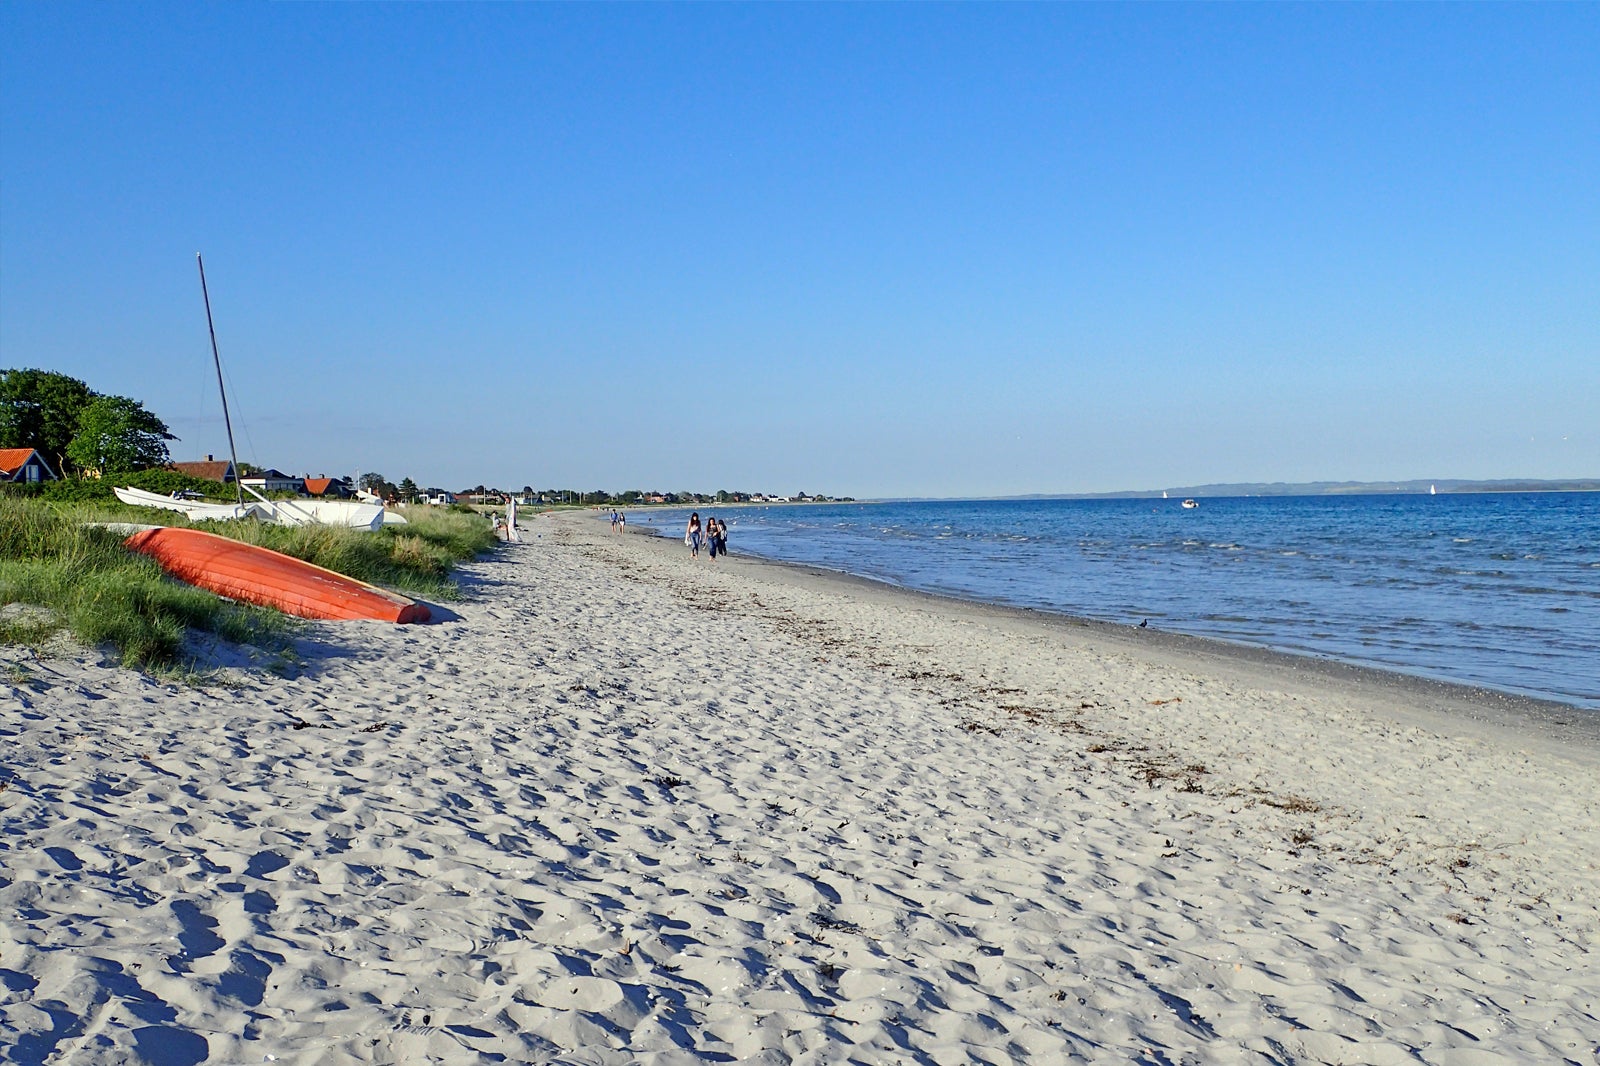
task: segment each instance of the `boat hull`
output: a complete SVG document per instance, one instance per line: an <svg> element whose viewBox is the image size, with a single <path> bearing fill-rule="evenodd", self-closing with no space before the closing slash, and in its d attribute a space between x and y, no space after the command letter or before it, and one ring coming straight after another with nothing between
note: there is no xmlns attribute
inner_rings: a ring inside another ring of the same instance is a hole
<svg viewBox="0 0 1600 1066"><path fill-rule="evenodd" d="M113 489L117 498L122 502L130 505L174 511L196 521L211 520L231 520L254 516L258 518L266 517L259 506L255 504L242 505L180 500L131 487Z"/></svg>
<svg viewBox="0 0 1600 1066"><path fill-rule="evenodd" d="M302 617L331 620L369 619L403 624L429 621L430 614L426 605L275 551L194 529L165 527L137 532L125 540L126 547L153 558L166 572L185 582L229 598L273 608Z"/></svg>
<svg viewBox="0 0 1600 1066"><path fill-rule="evenodd" d="M251 517L281 525L302 525L321 524L375 531L385 524L405 524L405 517L391 514L379 504L334 500L271 500L259 496L260 502L241 505L179 500L131 487L113 489L117 498L126 504L169 510L184 514L192 520L226 520Z"/></svg>

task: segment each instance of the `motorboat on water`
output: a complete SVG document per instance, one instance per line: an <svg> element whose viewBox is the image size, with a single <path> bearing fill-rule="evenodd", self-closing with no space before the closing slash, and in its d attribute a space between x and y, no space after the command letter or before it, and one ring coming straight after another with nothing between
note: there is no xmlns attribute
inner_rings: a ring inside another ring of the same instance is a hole
<svg viewBox="0 0 1600 1066"><path fill-rule="evenodd" d="M1181 503L1181 507L1185 509L1193 509L1198 508L1199 505L1197 501L1191 498L1192 499L1184 499Z"/></svg>

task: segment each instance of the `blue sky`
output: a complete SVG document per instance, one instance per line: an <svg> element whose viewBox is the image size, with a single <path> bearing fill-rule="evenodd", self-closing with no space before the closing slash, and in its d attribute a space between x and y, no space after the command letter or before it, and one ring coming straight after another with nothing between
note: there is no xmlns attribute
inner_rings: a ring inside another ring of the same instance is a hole
<svg viewBox="0 0 1600 1066"><path fill-rule="evenodd" d="M0 4L0 365L53 368L142 401L180 435L174 458L226 452L194 259L204 253L242 459L298 473L379 472L428 484L828 492L865 497L1095 491L1229 481L1600 476L1600 5L130 5Z"/></svg>

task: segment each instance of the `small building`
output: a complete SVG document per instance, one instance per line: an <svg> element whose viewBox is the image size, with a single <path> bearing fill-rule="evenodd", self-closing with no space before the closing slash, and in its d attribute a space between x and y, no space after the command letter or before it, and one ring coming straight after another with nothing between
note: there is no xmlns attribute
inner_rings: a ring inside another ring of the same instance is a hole
<svg viewBox="0 0 1600 1066"><path fill-rule="evenodd" d="M307 476L302 478L305 494L315 498L348 499L354 495L347 484L341 479L336 478Z"/></svg>
<svg viewBox="0 0 1600 1066"><path fill-rule="evenodd" d="M203 461L174 462L169 464L168 468L195 478L226 483L235 481L235 469L232 461L217 461L208 453Z"/></svg>
<svg viewBox="0 0 1600 1066"><path fill-rule="evenodd" d="M240 483L244 486L264 494L277 493L290 493L303 494L305 490L305 481L297 477L293 477L275 469L269 468L241 478Z"/></svg>
<svg viewBox="0 0 1600 1066"><path fill-rule="evenodd" d="M35 448L0 449L0 481L15 483L37 483L47 480L56 480L58 478Z"/></svg>

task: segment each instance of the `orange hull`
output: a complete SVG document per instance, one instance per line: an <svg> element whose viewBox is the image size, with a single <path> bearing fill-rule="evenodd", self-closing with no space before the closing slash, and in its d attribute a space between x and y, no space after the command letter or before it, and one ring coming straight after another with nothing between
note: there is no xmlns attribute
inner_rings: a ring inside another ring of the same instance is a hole
<svg viewBox="0 0 1600 1066"><path fill-rule="evenodd" d="M369 619L399 623L427 622L431 616L425 605L287 555L198 530L170 527L139 531L126 539L126 547L154 558L171 576L229 598L270 607L302 617L335 620Z"/></svg>

